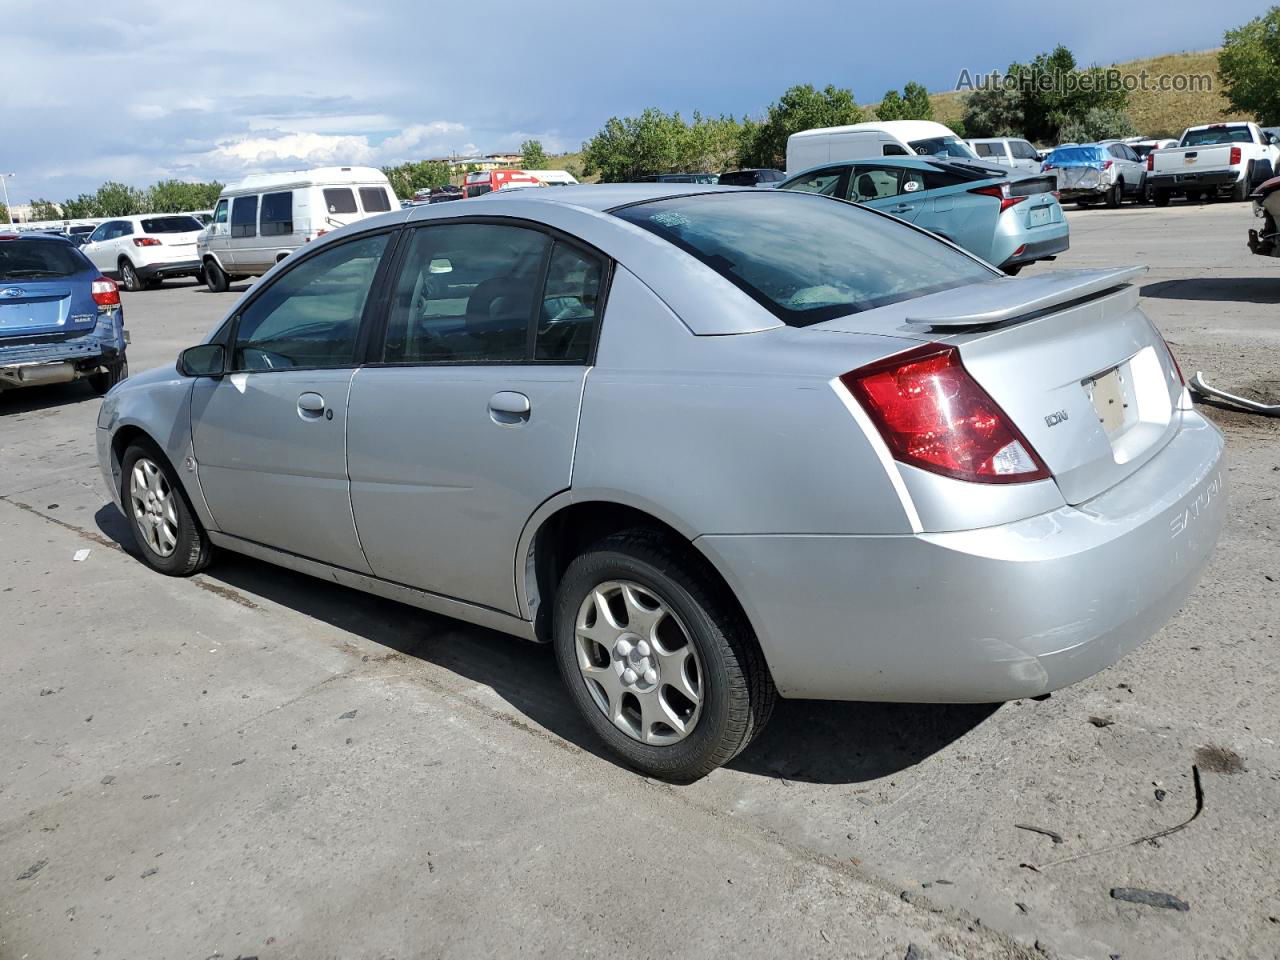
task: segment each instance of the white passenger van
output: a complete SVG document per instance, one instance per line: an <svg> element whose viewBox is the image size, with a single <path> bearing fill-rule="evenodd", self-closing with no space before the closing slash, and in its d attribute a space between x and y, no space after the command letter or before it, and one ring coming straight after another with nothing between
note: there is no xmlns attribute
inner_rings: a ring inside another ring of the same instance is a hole
<svg viewBox="0 0 1280 960"><path fill-rule="evenodd" d="M214 209L212 219L200 235L197 247L209 290L223 292L233 280L260 275L307 242L354 221L399 208L399 203L384 173L372 167L329 167L298 171L252 175L224 188Z"/></svg>
<svg viewBox="0 0 1280 960"><path fill-rule="evenodd" d="M788 137L786 160L786 173L791 174L826 163L894 156L938 156L977 160L975 152L948 127L934 121L898 120L866 122L837 127L819 128L799 132Z"/></svg>

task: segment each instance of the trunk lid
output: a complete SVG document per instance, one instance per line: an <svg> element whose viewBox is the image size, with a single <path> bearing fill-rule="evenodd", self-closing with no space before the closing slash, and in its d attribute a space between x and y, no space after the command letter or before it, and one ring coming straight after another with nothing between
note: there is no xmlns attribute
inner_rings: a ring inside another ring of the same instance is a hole
<svg viewBox="0 0 1280 960"><path fill-rule="evenodd" d="M1132 283L1146 268L1113 270L1063 270L1022 279L1000 278L815 325L812 329L907 336L956 346L967 370L1013 421L1048 467L1064 499L1072 505L1083 503L1122 481L1159 452L1178 431L1176 410L1183 388L1162 337L1138 307L1138 290Z"/></svg>
<svg viewBox="0 0 1280 960"><path fill-rule="evenodd" d="M0 338L5 339L24 336L58 333L81 326L92 327L96 320L96 309L86 310L84 318L73 313L73 290L68 277L51 281L24 280L0 281ZM95 306L90 299L90 308Z"/></svg>
<svg viewBox="0 0 1280 960"><path fill-rule="evenodd" d="M1232 145L1227 144L1205 146L1168 148L1154 152L1153 171L1159 173L1175 173L1190 170L1213 169L1228 169L1232 167L1230 160Z"/></svg>

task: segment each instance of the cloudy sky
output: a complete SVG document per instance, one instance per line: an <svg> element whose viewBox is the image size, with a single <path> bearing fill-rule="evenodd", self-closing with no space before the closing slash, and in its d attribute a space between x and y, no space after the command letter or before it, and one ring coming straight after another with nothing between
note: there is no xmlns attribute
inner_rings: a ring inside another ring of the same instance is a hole
<svg viewBox="0 0 1280 960"><path fill-rule="evenodd" d="M649 105L685 112L758 114L789 85L802 82L850 86L864 103L914 78L934 90L952 89L961 70L990 71L1065 42L1083 62L1110 63L1147 55L1217 46L1224 30L1258 15L1265 5L1237 0L1102 4L1092 15L1061 16L1074 5L920 0L914 4L811 1L801 5L714 0L626 2L565 0L475 0L446 4L387 0L219 0L214 4L179 0L0 0L0 172L17 174L8 187L15 204L37 196L59 201L111 178L142 186L163 177L229 180L248 172L337 162L382 164L458 152L509 150L528 137L540 138L548 150L575 149L610 116L634 113Z"/></svg>

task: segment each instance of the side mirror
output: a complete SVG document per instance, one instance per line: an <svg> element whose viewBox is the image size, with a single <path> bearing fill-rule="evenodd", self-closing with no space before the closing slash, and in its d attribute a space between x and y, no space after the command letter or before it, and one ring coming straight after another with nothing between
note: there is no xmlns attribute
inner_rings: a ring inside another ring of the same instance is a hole
<svg viewBox="0 0 1280 960"><path fill-rule="evenodd" d="M221 344L212 343L198 345L184 350L180 353L177 366L180 373L186 376L197 377L219 376L223 374L225 365L225 347Z"/></svg>

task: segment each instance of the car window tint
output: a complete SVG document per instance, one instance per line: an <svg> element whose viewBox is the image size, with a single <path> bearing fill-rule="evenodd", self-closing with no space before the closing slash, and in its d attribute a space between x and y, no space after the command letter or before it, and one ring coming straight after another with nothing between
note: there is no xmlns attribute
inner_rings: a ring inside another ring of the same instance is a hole
<svg viewBox="0 0 1280 960"><path fill-rule="evenodd" d="M258 196L235 197L232 205L231 224L231 236L235 238L240 237L248 238L257 236L256 222L257 218Z"/></svg>
<svg viewBox="0 0 1280 960"><path fill-rule="evenodd" d="M1018 159L1027 159L1034 160L1038 159L1038 153L1031 144L1026 141L1018 140L1010 141L1010 146L1013 152L1013 156Z"/></svg>
<svg viewBox="0 0 1280 960"><path fill-rule="evenodd" d="M128 221L121 221L118 225L117 236L127 236L131 235L135 232L133 223Z"/></svg>
<svg viewBox="0 0 1280 960"><path fill-rule="evenodd" d="M110 224L102 224L92 231L87 242L97 242L106 239Z"/></svg>
<svg viewBox="0 0 1280 960"><path fill-rule="evenodd" d="M996 151L991 143L978 142L973 145L977 153L981 157L988 157L994 155Z"/></svg>
<svg viewBox="0 0 1280 960"><path fill-rule="evenodd" d="M986 179L991 175L985 172L976 175L971 172L965 173L952 169L936 168L922 172L924 189L933 190L971 182L978 178Z"/></svg>
<svg viewBox="0 0 1280 960"><path fill-rule="evenodd" d="M306 259L284 273L250 303L240 316L231 368L244 371L349 366L354 363L354 351L362 313L380 259L387 242L386 233L342 243Z"/></svg>
<svg viewBox="0 0 1280 960"><path fill-rule="evenodd" d="M357 209L354 196L350 188L330 188L324 190L323 194L327 212L331 214L347 214L356 213Z"/></svg>
<svg viewBox="0 0 1280 960"><path fill-rule="evenodd" d="M360 187L359 191L361 203L366 213L382 212L389 211L391 207L387 192L383 187Z"/></svg>
<svg viewBox="0 0 1280 960"><path fill-rule="evenodd" d="M786 184L786 189L829 196L835 196L839 187L841 178L845 172L845 168L837 167L835 168L826 168L806 174Z"/></svg>
<svg viewBox="0 0 1280 960"><path fill-rule="evenodd" d="M912 153L905 148L898 144L885 144L882 149L882 156L910 156Z"/></svg>
<svg viewBox="0 0 1280 960"><path fill-rule="evenodd" d="M291 190L262 195L261 234L265 236L287 235L293 233L293 194Z"/></svg>
<svg viewBox="0 0 1280 960"><path fill-rule="evenodd" d="M217 202L213 217L213 222L220 224L226 223L228 218L228 201L224 199Z"/></svg>
<svg viewBox="0 0 1280 960"><path fill-rule="evenodd" d="M535 360L569 363L585 363L588 359L599 317L599 297L603 270L599 258L564 242L556 242L550 259L543 293L536 337Z"/></svg>
<svg viewBox="0 0 1280 960"><path fill-rule="evenodd" d="M992 269L921 231L858 206L785 190L766 190L674 197L622 207L614 214L664 238L734 284L788 325L801 326L993 278Z"/></svg>
<svg viewBox="0 0 1280 960"><path fill-rule="evenodd" d="M923 173L914 169L859 164L854 167L850 181L848 199L858 202L866 202L898 195L914 193L924 188Z"/></svg>
<svg viewBox="0 0 1280 960"><path fill-rule="evenodd" d="M37 280L44 278L67 277L88 269L91 265L71 244L20 238L0 242L0 282L9 282L22 279Z"/></svg>
<svg viewBox="0 0 1280 960"><path fill-rule="evenodd" d="M528 338L542 276L543 264L551 242L545 234L524 228L497 224L450 224L416 229L396 283L383 355L384 362L492 363L525 361L528 356Z"/></svg>

